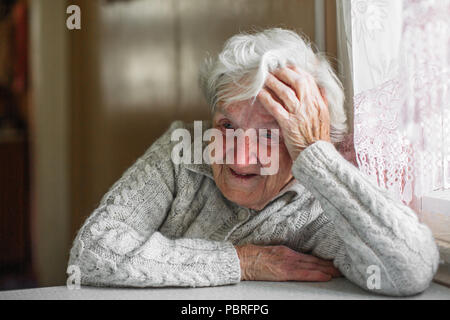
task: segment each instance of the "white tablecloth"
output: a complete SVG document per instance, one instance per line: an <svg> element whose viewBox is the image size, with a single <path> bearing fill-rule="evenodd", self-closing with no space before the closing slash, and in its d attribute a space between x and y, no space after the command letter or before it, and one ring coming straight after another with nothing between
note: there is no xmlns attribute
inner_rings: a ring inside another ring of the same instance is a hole
<svg viewBox="0 0 450 320"><path fill-rule="evenodd" d="M314 300L323 299L386 299L390 297L374 294L363 290L343 278L338 278L331 281L322 283L292 282L267 282L245 281L238 284L216 287L194 288L145 288L141 289L127 288L111 288L83 287L71 290L64 286L20 290L0 291L0 300L11 299L135 299L145 299L198 300L245 300L250 299L285 300L310 299ZM446 287L433 282L428 290L421 294L407 298L409 299L441 299L450 300L450 289Z"/></svg>

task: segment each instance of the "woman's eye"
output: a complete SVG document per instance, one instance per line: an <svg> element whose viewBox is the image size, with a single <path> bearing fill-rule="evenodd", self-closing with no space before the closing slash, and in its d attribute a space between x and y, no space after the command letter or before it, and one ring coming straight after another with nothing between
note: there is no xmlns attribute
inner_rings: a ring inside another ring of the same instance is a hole
<svg viewBox="0 0 450 320"><path fill-rule="evenodd" d="M262 130L264 131L260 132L260 136L261 136L266 139L270 139L272 138L272 134L271 130Z"/></svg>
<svg viewBox="0 0 450 320"><path fill-rule="evenodd" d="M224 123L223 126L225 129L233 129L233 127L231 123Z"/></svg>

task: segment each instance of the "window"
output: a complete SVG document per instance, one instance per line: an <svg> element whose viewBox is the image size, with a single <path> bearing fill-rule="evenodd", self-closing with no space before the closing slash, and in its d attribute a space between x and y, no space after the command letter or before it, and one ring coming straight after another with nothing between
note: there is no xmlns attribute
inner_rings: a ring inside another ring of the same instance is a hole
<svg viewBox="0 0 450 320"><path fill-rule="evenodd" d="M341 59L347 59L348 70L344 77L344 83L350 83L354 128L353 135L356 158L360 170L366 173L379 185L389 190L418 213L421 220L431 228L441 248L441 257L450 264L450 107L448 89L450 82L450 23L448 16L450 1L412 0L390 1L366 0L338 1L338 34L340 45Z"/></svg>

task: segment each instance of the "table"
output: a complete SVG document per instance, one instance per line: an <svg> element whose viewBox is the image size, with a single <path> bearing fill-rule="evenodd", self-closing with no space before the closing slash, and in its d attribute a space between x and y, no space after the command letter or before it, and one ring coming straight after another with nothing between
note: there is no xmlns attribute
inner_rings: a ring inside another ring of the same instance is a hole
<svg viewBox="0 0 450 320"><path fill-rule="evenodd" d="M246 281L233 285L214 287L192 288L176 288L172 287L156 288L110 288L88 287L83 286L79 289L70 290L64 286L29 289L22 290L0 291L0 300L14 300L18 299L47 300L51 299L62 300L78 300L92 299L96 300L109 299L115 299L182 300L286 300L309 299L313 300L336 299L342 300L355 299L392 299L392 298L375 294L365 291L343 278L338 278L331 281L319 283L315 282L272 282ZM450 300L450 289L446 287L433 282L425 292L407 299L427 299Z"/></svg>

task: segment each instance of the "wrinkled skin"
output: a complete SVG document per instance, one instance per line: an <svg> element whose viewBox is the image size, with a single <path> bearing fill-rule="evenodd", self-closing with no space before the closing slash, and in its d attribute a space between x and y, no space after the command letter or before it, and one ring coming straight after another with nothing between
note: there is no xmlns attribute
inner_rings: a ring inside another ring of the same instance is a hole
<svg viewBox="0 0 450 320"><path fill-rule="evenodd" d="M255 129L280 129L278 124L274 118L264 107L260 101L256 100L254 104L250 99L229 104L225 107L219 107L213 118L213 127L221 131L223 138L223 156L230 152L234 155L233 164L211 164L216 184L226 198L239 205L259 211L267 205L293 177L291 173L292 159L282 139L277 143L279 164L278 171L275 175L261 175L261 168L269 166L270 164L263 165L259 158L259 147L265 147L267 143L268 154L272 155L271 144L266 141L259 141L247 138L244 145L234 144L230 146L226 145L226 129L242 130ZM240 174L253 174L251 177L237 177L232 172Z"/></svg>
<svg viewBox="0 0 450 320"><path fill-rule="evenodd" d="M236 247L240 261L241 267L241 280L272 281L328 281L334 277L341 276L339 270L334 267L332 261L327 261L310 255L297 252L285 246L258 246L250 244L249 245L239 246Z"/></svg>

